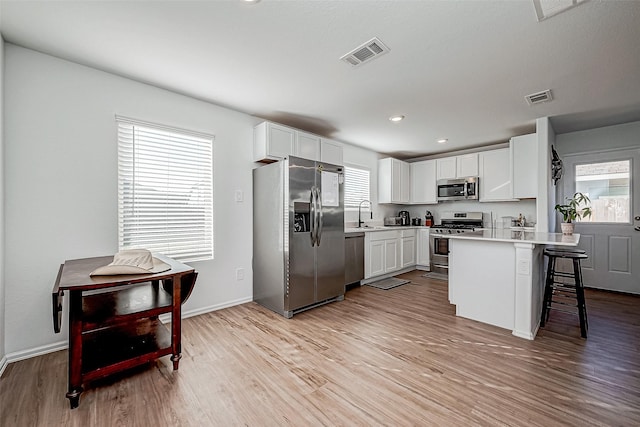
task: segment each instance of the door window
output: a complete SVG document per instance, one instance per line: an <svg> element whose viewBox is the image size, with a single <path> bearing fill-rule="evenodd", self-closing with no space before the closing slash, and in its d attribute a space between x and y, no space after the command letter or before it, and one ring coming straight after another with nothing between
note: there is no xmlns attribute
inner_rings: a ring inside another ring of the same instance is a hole
<svg viewBox="0 0 640 427"><path fill-rule="evenodd" d="M581 222L608 223L630 223L630 206L631 160L626 160L619 161L581 164L575 166L575 191L583 193L589 197L591 201L592 216L580 219Z"/></svg>

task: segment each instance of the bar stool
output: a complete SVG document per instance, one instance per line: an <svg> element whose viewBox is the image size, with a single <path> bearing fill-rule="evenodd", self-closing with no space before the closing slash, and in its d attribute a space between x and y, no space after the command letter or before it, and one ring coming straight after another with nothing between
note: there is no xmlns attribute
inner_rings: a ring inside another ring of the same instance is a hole
<svg viewBox="0 0 640 427"><path fill-rule="evenodd" d="M580 249L551 248L544 250L544 255L549 258L548 262L543 303L542 306L541 323L540 324L542 328L548 320L549 314L551 309L566 312L571 314L575 314L575 312L558 307L554 307L553 304L561 306L570 306L577 307L582 337L587 338L588 323L581 269L580 260L588 258L585 251ZM556 269L556 260L560 258L571 260L573 265L573 271L569 272L561 271ZM573 279L573 283L566 281L558 281L558 278ZM577 299L577 306L568 300L573 298Z"/></svg>

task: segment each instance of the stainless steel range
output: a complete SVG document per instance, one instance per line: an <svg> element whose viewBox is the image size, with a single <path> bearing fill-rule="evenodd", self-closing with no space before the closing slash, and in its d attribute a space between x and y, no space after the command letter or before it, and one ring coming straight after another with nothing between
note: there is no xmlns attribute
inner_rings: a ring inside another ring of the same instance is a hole
<svg viewBox="0 0 640 427"><path fill-rule="evenodd" d="M482 212L445 212L441 219L441 224L432 226L430 230L430 266L432 272L448 275L448 267L449 239L450 235L463 233L474 232L483 225L482 216Z"/></svg>

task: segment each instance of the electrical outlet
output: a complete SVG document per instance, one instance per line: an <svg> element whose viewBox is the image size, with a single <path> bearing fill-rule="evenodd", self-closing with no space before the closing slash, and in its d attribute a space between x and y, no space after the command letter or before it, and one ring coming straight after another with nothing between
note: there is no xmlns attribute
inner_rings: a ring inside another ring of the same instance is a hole
<svg viewBox="0 0 640 427"><path fill-rule="evenodd" d="M236 271L236 280L239 281L244 280L244 268L237 268Z"/></svg>

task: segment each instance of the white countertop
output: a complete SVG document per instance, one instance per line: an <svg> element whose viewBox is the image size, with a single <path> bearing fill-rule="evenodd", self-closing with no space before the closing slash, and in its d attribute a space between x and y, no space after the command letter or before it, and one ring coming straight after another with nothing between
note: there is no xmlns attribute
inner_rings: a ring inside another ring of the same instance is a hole
<svg viewBox="0 0 640 427"><path fill-rule="evenodd" d="M344 232L347 233L367 232L382 231L397 230L420 229L427 229L431 227L419 226L385 226L379 225L375 226L371 225L372 226L364 226L359 228L357 227L345 227Z"/></svg>
<svg viewBox="0 0 640 427"><path fill-rule="evenodd" d="M476 240L481 240L512 243L526 243L565 246L575 246L579 243L580 234L564 235L560 233L549 233L529 231L524 231L508 229L486 229L480 232L456 234L446 235L453 239Z"/></svg>

